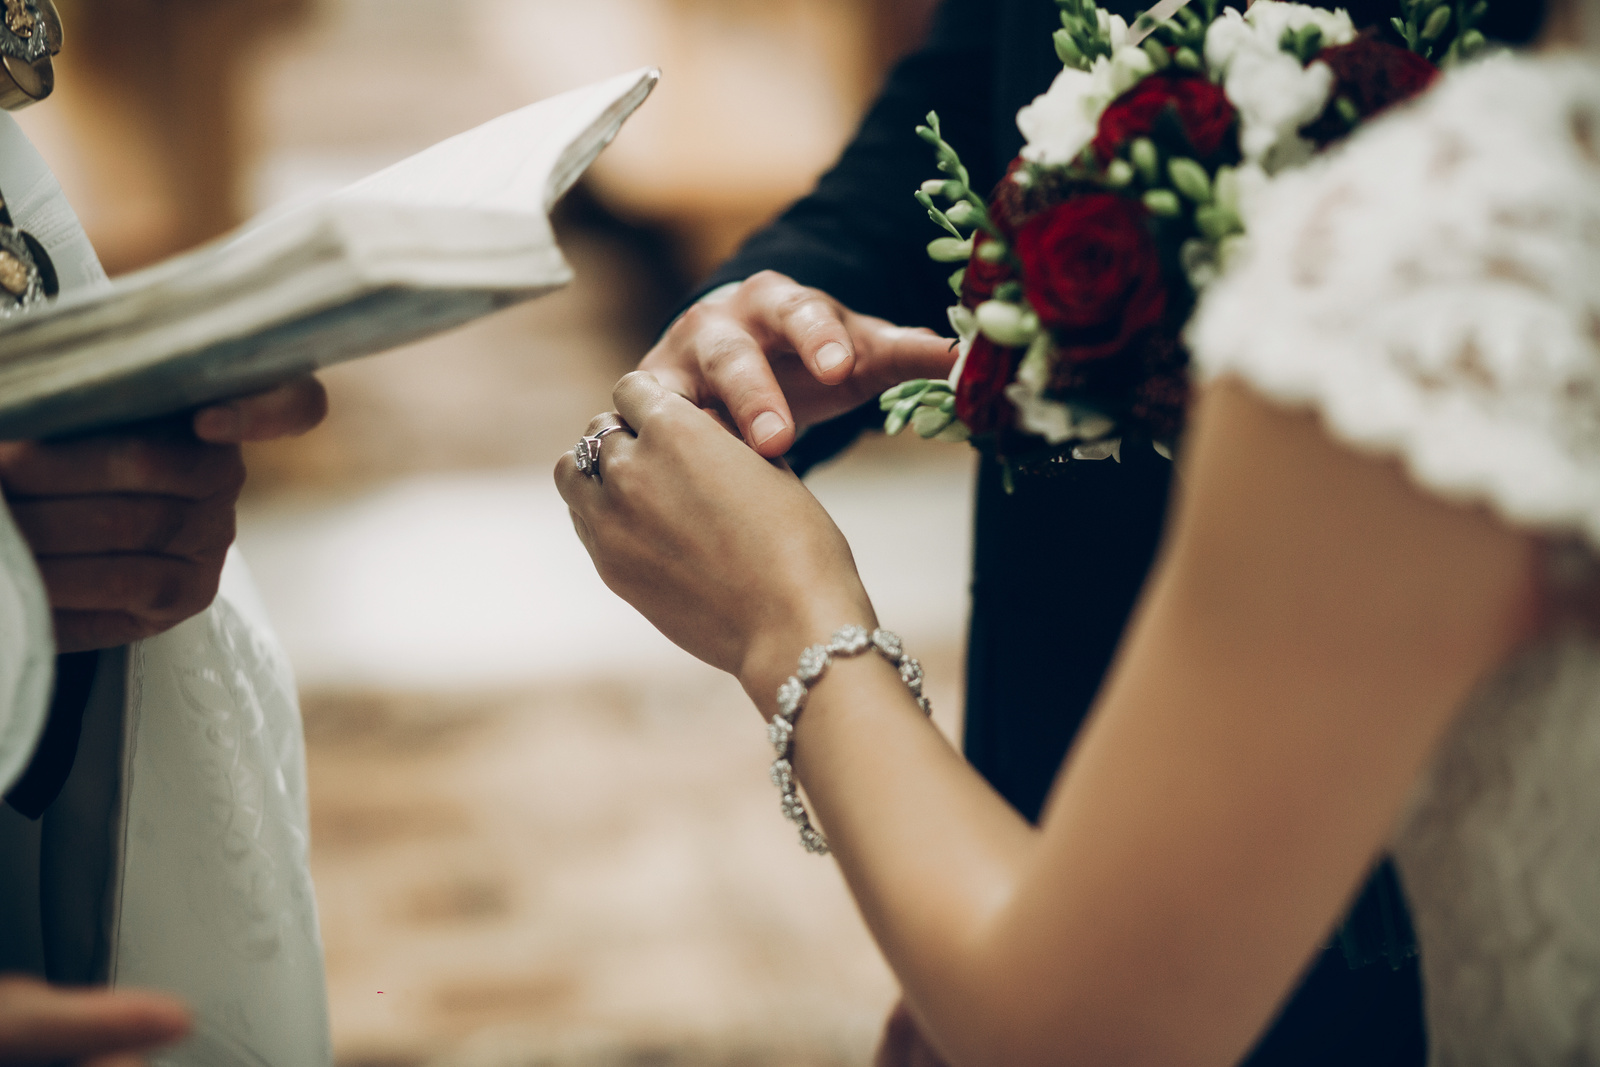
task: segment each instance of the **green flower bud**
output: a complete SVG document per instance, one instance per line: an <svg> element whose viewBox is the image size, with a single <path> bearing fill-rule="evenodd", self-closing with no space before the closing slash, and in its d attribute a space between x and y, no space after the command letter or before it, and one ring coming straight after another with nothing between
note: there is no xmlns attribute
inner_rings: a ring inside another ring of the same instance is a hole
<svg viewBox="0 0 1600 1067"><path fill-rule="evenodd" d="M1141 46L1149 57L1154 69L1158 71L1163 70L1171 65L1172 59L1166 48L1157 40L1153 37L1147 37Z"/></svg>
<svg viewBox="0 0 1600 1067"><path fill-rule="evenodd" d="M1421 36L1424 41L1433 41L1439 38L1449 26L1452 18L1452 12L1448 5L1441 5L1431 13L1422 27Z"/></svg>
<svg viewBox="0 0 1600 1067"><path fill-rule="evenodd" d="M943 431L953 419L953 415L943 411L936 407L919 407L911 416L910 423L914 431L923 439L931 439Z"/></svg>
<svg viewBox="0 0 1600 1067"><path fill-rule="evenodd" d="M1196 224L1203 236L1214 242L1219 241L1231 235L1243 232L1243 224L1237 215L1230 211L1214 205L1205 205L1196 210Z"/></svg>
<svg viewBox="0 0 1600 1067"><path fill-rule="evenodd" d="M1308 62L1318 54L1322 48L1324 34L1321 28L1314 24L1309 24L1300 31L1298 44L1300 56Z"/></svg>
<svg viewBox="0 0 1600 1067"><path fill-rule="evenodd" d="M958 226L978 226L978 222L982 217L981 211L974 207L972 200L957 200L944 215Z"/></svg>
<svg viewBox="0 0 1600 1067"><path fill-rule="evenodd" d="M1475 24L1480 21L1487 15L1489 7L1488 0L1478 0L1480 1L1472 6L1468 11L1465 18L1468 23Z"/></svg>
<svg viewBox="0 0 1600 1067"><path fill-rule="evenodd" d="M1159 188L1147 191L1142 198L1145 207L1154 215L1158 217L1169 218L1176 217L1182 213L1182 204L1177 194L1168 189Z"/></svg>
<svg viewBox="0 0 1600 1067"><path fill-rule="evenodd" d="M998 264L1004 261L1009 252L1009 247L1006 242L996 239L992 239L977 248L978 259L990 264Z"/></svg>
<svg viewBox="0 0 1600 1067"><path fill-rule="evenodd" d="M1156 185L1160 179L1160 153L1153 141L1147 138L1139 138L1130 145L1129 156L1131 161L1146 185Z"/></svg>
<svg viewBox="0 0 1600 1067"><path fill-rule="evenodd" d="M1023 298L1023 289L1021 283L1014 281L1007 281L996 287L994 295L996 299L1007 302L1020 303Z"/></svg>
<svg viewBox="0 0 1600 1067"><path fill-rule="evenodd" d="M930 198L942 195L947 184L949 184L947 180L943 179L930 179L923 182L919 188L921 193Z"/></svg>
<svg viewBox="0 0 1600 1067"><path fill-rule="evenodd" d="M1008 347L1018 347L1028 344L1038 332L1039 325L1036 315L1021 305L999 300L989 300L979 305L976 311L979 329L993 343Z"/></svg>
<svg viewBox="0 0 1600 1067"><path fill-rule="evenodd" d="M1462 35L1457 43L1457 47L1464 58L1472 58L1482 51L1486 44L1485 36L1480 31L1473 29Z"/></svg>
<svg viewBox="0 0 1600 1067"><path fill-rule="evenodd" d="M936 262L947 263L966 262L972 254L973 244L971 239L960 240L950 237L941 237L933 240L927 246L928 255Z"/></svg>
<svg viewBox="0 0 1600 1067"><path fill-rule="evenodd" d="M1175 158L1168 163L1168 174L1172 184L1181 195L1198 204L1210 203L1212 197L1212 185L1210 177L1205 168L1195 161L1187 158Z"/></svg>
<svg viewBox="0 0 1600 1067"><path fill-rule="evenodd" d="M938 406L940 410L948 414L954 414L956 399L953 393L944 397L940 402Z"/></svg>
<svg viewBox="0 0 1600 1067"><path fill-rule="evenodd" d="M1125 160L1118 158L1111 161L1108 165L1106 171L1106 178L1107 184L1114 188L1124 188L1131 184L1136 175L1133 166Z"/></svg>
<svg viewBox="0 0 1600 1067"><path fill-rule="evenodd" d="M948 282L952 290L958 297L961 295L966 269L962 268L956 271L949 277Z"/></svg>
<svg viewBox="0 0 1600 1067"><path fill-rule="evenodd" d="M907 422L918 407L918 399L914 397L908 397L897 402L889 412L885 420L884 431L889 436L896 436L903 430Z"/></svg>
<svg viewBox="0 0 1600 1067"><path fill-rule="evenodd" d="M1205 67L1202 58L1194 49L1187 47L1180 47L1173 57L1174 63L1181 69L1191 72L1200 72Z"/></svg>
<svg viewBox="0 0 1600 1067"><path fill-rule="evenodd" d="M947 314L952 328L958 337L965 338L971 336L976 330L976 322L975 317L971 309L963 305L957 304L948 309Z"/></svg>
<svg viewBox="0 0 1600 1067"><path fill-rule="evenodd" d="M1340 95L1335 102L1335 110L1340 119L1347 125L1352 126L1356 125L1362 120L1358 105L1348 96Z"/></svg>
<svg viewBox="0 0 1600 1067"><path fill-rule="evenodd" d="M954 224L958 226L971 226L977 224L979 216L977 209L968 200L960 200L949 208L946 213L946 217Z"/></svg>
<svg viewBox="0 0 1600 1067"><path fill-rule="evenodd" d="M940 441L959 444L968 441L971 435L970 429L959 420L953 420L950 424L936 439Z"/></svg>
<svg viewBox="0 0 1600 1067"><path fill-rule="evenodd" d="M1070 31L1064 28L1054 33L1053 38L1056 53L1059 59L1064 66L1080 69L1086 65L1084 56L1074 41Z"/></svg>
<svg viewBox="0 0 1600 1067"><path fill-rule="evenodd" d="M879 399L880 409L887 411L900 401L910 397L918 397L929 387L929 380L925 378L920 378L901 383L888 389L881 394Z"/></svg>

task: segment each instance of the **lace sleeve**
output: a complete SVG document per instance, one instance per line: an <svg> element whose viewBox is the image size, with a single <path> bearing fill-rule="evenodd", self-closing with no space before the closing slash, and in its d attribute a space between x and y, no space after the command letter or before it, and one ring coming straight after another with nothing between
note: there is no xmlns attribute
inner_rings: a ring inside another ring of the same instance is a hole
<svg viewBox="0 0 1600 1067"><path fill-rule="evenodd" d="M1517 525L1580 532L1600 546L1600 76L1579 62L1504 58L1452 75L1418 104L1374 125L1329 158L1274 182L1250 213L1251 250L1207 296L1188 335L1201 379L1233 374L1273 400L1317 408L1333 434L1362 450L1398 455L1420 485L1449 498L1488 504Z"/></svg>

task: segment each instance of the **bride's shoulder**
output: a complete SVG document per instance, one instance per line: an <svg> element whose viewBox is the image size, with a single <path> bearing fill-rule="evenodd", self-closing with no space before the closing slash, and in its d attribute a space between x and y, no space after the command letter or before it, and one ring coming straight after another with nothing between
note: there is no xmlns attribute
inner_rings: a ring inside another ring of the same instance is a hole
<svg viewBox="0 0 1600 1067"><path fill-rule="evenodd" d="M1516 524L1581 530L1600 544L1600 74L1580 60L1505 57L1451 73L1423 98L1366 128L1329 156L1277 178L1247 206L1249 247L1206 295L1188 336L1201 377L1235 374L1272 399L1316 407L1334 434L1363 449L1397 454L1425 486L1452 497L1489 503Z"/></svg>

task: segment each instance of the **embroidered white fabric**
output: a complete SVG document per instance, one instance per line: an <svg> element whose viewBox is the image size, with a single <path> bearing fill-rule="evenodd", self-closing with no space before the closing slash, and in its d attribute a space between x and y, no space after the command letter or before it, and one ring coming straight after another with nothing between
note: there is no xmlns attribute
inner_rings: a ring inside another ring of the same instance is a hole
<svg viewBox="0 0 1600 1067"><path fill-rule="evenodd" d="M327 1067L333 1062L319 928L309 872L304 748L295 682L238 551L231 551L216 601L204 612L160 636L129 646L126 686L112 692L123 704L122 791L113 836L100 827L84 827L85 841L117 838L113 885L109 889L111 982L173 991L195 1010L194 1034L180 1045L151 1055L152 1067ZM0 784L8 784L30 759L48 707L54 652L49 608L31 556L0 502ZM52 174L10 116L0 111L0 181L15 221L45 243L66 291L107 284L100 262Z"/></svg>
<svg viewBox="0 0 1600 1067"><path fill-rule="evenodd" d="M1600 71L1591 60L1502 58L1453 74L1416 104L1374 125L1326 160L1279 180L1252 209L1250 258L1209 293L1189 335L1202 376L1236 375L1268 398L1317 409L1334 435L1360 449L1399 457L1419 485L1447 498L1485 504L1519 526L1600 541ZM1569 631L1531 649L1475 694L1427 773L1393 843L1420 936L1432 1062L1438 1065L1600 1063L1600 640Z"/></svg>

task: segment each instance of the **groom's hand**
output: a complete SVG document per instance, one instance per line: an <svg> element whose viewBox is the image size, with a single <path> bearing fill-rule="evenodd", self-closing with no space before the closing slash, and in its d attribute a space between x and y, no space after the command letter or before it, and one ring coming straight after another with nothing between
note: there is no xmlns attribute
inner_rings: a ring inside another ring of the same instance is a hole
<svg viewBox="0 0 1600 1067"><path fill-rule="evenodd" d="M112 647L160 633L205 609L215 597L227 551L235 536L235 504L246 478L240 443L295 435L313 428L326 413L326 396L316 379L307 378L267 392L215 405L194 413L68 440L0 442L0 486L20 531L36 556L50 602L59 653Z"/></svg>
<svg viewBox="0 0 1600 1067"><path fill-rule="evenodd" d="M947 376L955 360L954 342L925 329L906 328L852 311L820 290L804 287L784 275L767 270L725 291L717 291L686 310L639 365L664 384L704 408L726 415L747 443L768 459L784 455L802 429L853 410L888 387L910 378Z"/></svg>

